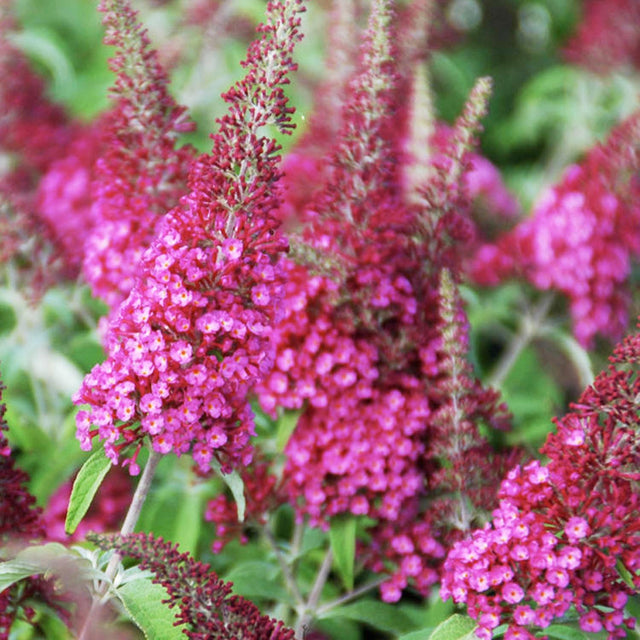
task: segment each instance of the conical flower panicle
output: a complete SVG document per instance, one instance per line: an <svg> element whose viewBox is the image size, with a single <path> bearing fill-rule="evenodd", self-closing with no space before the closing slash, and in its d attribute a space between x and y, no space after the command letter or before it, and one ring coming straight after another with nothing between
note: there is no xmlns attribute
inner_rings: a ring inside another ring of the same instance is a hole
<svg viewBox="0 0 640 640"><path fill-rule="evenodd" d="M374 2L358 71L350 83L344 101L342 129L327 157L325 181L300 217L303 227L294 245L293 260L281 260L288 275L285 287L284 317L275 330L276 355L274 369L257 388L263 408L274 414L278 407L303 410L287 446L283 485L300 518L308 518L310 525L327 527L331 518L342 514L365 515L376 520L370 549L361 556L368 568L393 574L382 590L384 600L396 601L409 583L425 594L436 581L444 554L443 527L434 525L425 512L431 474L438 469L430 438L438 428L431 424L440 405L443 442L449 425L444 418L450 364L462 367L454 389L463 403L458 436L478 438L474 421L493 415L495 395L478 387L461 363L467 355L463 340L450 362L442 351L443 322L439 314L438 278L443 265L450 265L458 275L462 260L459 248L433 239L420 223L432 206L424 196L417 202L407 202L401 169L407 158L404 141L409 119L399 87L406 86L403 66L416 52L396 54L390 42L405 44L401 37L390 38L398 26L392 22L388 2ZM486 86L481 82L442 153L442 167L434 171L433 193L441 210L433 212L434 224L453 225L456 202L468 201L463 181L468 151L486 102ZM491 492L474 475L474 498ZM458 330L460 308L448 322ZM459 478L446 478L447 489ZM489 447L477 444L484 454ZM474 468L483 466L474 458Z"/></svg>
<svg viewBox="0 0 640 640"><path fill-rule="evenodd" d="M151 241L158 223L162 216L176 205L180 197L187 193L187 174L195 153L191 147L177 148L177 135L192 128L184 108L175 103L168 90L168 78L157 59L157 54L151 47L146 32L137 21L137 15L127 0L102 0L100 10L104 13L105 43L116 48L116 54L110 61L110 67L117 77L110 93L115 104L106 116L102 127L103 151L95 167L92 186L92 232L86 241L83 271L94 295L103 299L114 309L128 294L134 283L141 255Z"/></svg>
<svg viewBox="0 0 640 640"><path fill-rule="evenodd" d="M441 274L440 289L441 341L439 360L439 375L429 393L437 407L430 420L431 431L427 457L440 462L428 481L430 491L436 498L431 503L429 512L437 515L434 520L440 530L447 531L447 540L455 539L470 530L472 525L485 521L491 508L496 505L496 487L508 468L504 468L506 463L492 448L478 428L481 422L502 431L509 428L509 418L506 407L495 390L484 388L474 376L468 358L468 324L455 283L446 268ZM518 455L512 451L509 461L512 467Z"/></svg>
<svg viewBox="0 0 640 640"><path fill-rule="evenodd" d="M114 315L106 337L108 359L89 374L74 401L89 404L91 410L78 412L78 437L86 449L95 435L104 440L107 453L115 462L121 449L149 437L155 450L162 453L190 451L202 471L207 472L214 456L225 470L251 460L250 436L254 433L253 416L246 394L270 371L274 359L271 332L277 317L282 285L280 268L272 263L287 245L272 211L278 203L271 185L279 178L277 144L260 133L265 125L273 124L285 132L291 129L291 108L287 106L282 87L294 66L290 54L299 37L301 1L269 2L266 20L243 65L247 74L224 97L229 105L229 113L220 119L211 154L201 156L192 164L189 176L190 193L162 221L154 241L144 253L138 268L140 276L129 296Z"/></svg>
<svg viewBox="0 0 640 640"><path fill-rule="evenodd" d="M5 542L13 536L40 537L43 533L40 509L35 506L35 498L31 495L26 487L28 477L26 473L15 466L8 440L5 433L9 428L4 417L7 408L2 401L2 390L6 388L0 380L0 528L0 540Z"/></svg>
<svg viewBox="0 0 640 640"><path fill-rule="evenodd" d="M606 142L595 145L580 163L567 168L560 181L545 192L534 207L531 216L497 239L495 243L482 246L475 256L470 270L473 278L481 284L493 284L520 274L540 290L558 290L568 299L575 338L584 346L590 346L597 335L618 340L627 328L630 293L627 284L631 272L632 260L640 258L640 208L637 203L640 190L637 174L639 166L640 112L635 112L612 131Z"/></svg>
<svg viewBox="0 0 640 640"><path fill-rule="evenodd" d="M486 115L491 88L490 78L480 78L476 82L468 98L462 113L456 121L450 135L443 139L438 153L433 156L432 167L426 183L418 187L418 191L422 197L421 215L417 218L417 232L422 243L427 247L429 256L437 256L436 264L444 266L457 273L460 267L461 255L459 246L464 246L473 238L475 231L470 216L470 197L465 185L465 174L470 168L470 153L476 145L476 137L481 129L481 120Z"/></svg>
<svg viewBox="0 0 640 640"><path fill-rule="evenodd" d="M9 221L8 239L3 233L1 254L8 249L10 254L26 258L19 268L33 297L41 295L52 284L61 280L76 277L78 272L78 260L68 249L62 234L57 230L57 220L50 219L42 209L38 200L38 183L55 162L67 153L69 147L83 130L82 126L72 120L61 106L52 102L47 95L44 80L35 73L24 53L12 45L11 34L15 25L9 13L9 2L0 7L0 141L0 148L10 161L0 171L0 197L2 201L2 217ZM17 236L22 247L16 250Z"/></svg>
<svg viewBox="0 0 640 640"><path fill-rule="evenodd" d="M635 0L585 0L582 19L565 49L565 58L571 63L583 66L597 73L604 74L627 68L640 69L640 7Z"/></svg>
<svg viewBox="0 0 640 640"><path fill-rule="evenodd" d="M233 640L240 638L247 640L294 640L294 632L284 626L282 622L262 615L253 603L240 596L231 595L232 583L224 583L209 566L197 561L187 553L179 553L178 546L150 534L139 533L123 537L116 535L90 535L89 539L103 550L111 550L138 561L141 569L151 571L153 582L166 587L169 607L179 609L176 618L178 624L186 625L182 631L191 640Z"/></svg>
<svg viewBox="0 0 640 640"><path fill-rule="evenodd" d="M629 594L637 592L640 587L640 478L640 439L636 398L640 392L638 377L640 334L636 333L617 347L608 369L600 374L567 415L556 421L557 430L549 436L541 451L549 458L545 465L537 461L513 468L502 482L499 494L500 505L493 513L492 522L452 548L445 563L442 595L466 604L469 612L479 623L478 637L489 638L496 627L503 622L510 624L506 636L511 640L533 637L532 630L546 627L574 606L580 617L580 628L589 632L607 631L609 638L625 637L625 626L634 627L634 620L625 617L624 609Z"/></svg>

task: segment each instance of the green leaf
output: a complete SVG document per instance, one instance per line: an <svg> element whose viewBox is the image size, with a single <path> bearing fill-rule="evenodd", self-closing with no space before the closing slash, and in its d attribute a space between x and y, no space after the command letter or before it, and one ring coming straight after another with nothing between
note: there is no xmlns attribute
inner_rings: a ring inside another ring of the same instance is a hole
<svg viewBox="0 0 640 640"><path fill-rule="evenodd" d="M175 513L175 523L174 534L171 539L180 545L181 551L195 555L197 549L199 536L202 528L203 518L203 492L199 491L199 487L188 486L185 493L179 497L178 507Z"/></svg>
<svg viewBox="0 0 640 640"><path fill-rule="evenodd" d="M17 324L17 317L13 307L9 304L4 302L0 302L0 335L11 333Z"/></svg>
<svg viewBox="0 0 640 640"><path fill-rule="evenodd" d="M545 636L549 636L561 640L587 640L593 636L590 635L575 627L561 624L552 624L544 630Z"/></svg>
<svg viewBox="0 0 640 640"><path fill-rule="evenodd" d="M224 577L225 581L233 582L233 592L250 599L262 598L280 603L294 604L292 598L280 584L280 568L261 560L252 560L245 562L237 563Z"/></svg>
<svg viewBox="0 0 640 640"><path fill-rule="evenodd" d="M67 353L71 361L84 371L89 371L97 363L104 361L105 357L104 349L94 338L92 334L86 333L73 337L67 347Z"/></svg>
<svg viewBox="0 0 640 640"><path fill-rule="evenodd" d="M213 460L212 465L221 478L229 488L233 496L237 506L238 518L239 522L243 522L245 517L246 505L246 501L244 493L244 484L242 479L238 472L235 470L228 474L222 473L219 463Z"/></svg>
<svg viewBox="0 0 640 640"><path fill-rule="evenodd" d="M435 628L429 637L429 640L459 640L471 635L476 627L476 622L468 616L458 614L454 614Z"/></svg>
<svg viewBox="0 0 640 640"><path fill-rule="evenodd" d="M338 638L341 640L362 640L362 633L359 625L355 622L344 619L339 619L323 619L313 623L307 631L313 630L317 630L325 634L329 638Z"/></svg>
<svg viewBox="0 0 640 640"><path fill-rule="evenodd" d="M636 586L633 579L633 575L631 573L619 558L616 561L616 568L621 578L628 587L634 591L636 590Z"/></svg>
<svg viewBox="0 0 640 640"><path fill-rule="evenodd" d="M117 589L116 593L133 621L143 632L146 638L150 640L161 638L165 640L181 640L185 637L182 631L185 625L175 626L176 618L172 610L163 602L168 596L166 589L162 585L153 583L148 579L142 579L124 584Z"/></svg>
<svg viewBox="0 0 640 640"><path fill-rule="evenodd" d="M65 530L69 535L74 532L88 510L95 495L112 464L102 448L91 455L81 468L73 484L65 525Z"/></svg>
<svg viewBox="0 0 640 640"><path fill-rule="evenodd" d="M301 412L299 411L285 411L279 418L277 422L277 429L276 444L278 451L283 452L298 422Z"/></svg>
<svg viewBox="0 0 640 640"><path fill-rule="evenodd" d="M27 547L19 552L13 559L0 563L0 592L21 580L28 577L41 574L50 573L62 575L72 573L77 576L88 577L91 571L90 564L75 553L58 543L44 543L46 544Z"/></svg>
<svg viewBox="0 0 640 640"><path fill-rule="evenodd" d="M333 553L335 566L347 590L352 590L354 583L354 568L356 537L356 517L336 517L331 520L329 534L331 546Z"/></svg>
<svg viewBox="0 0 640 640"><path fill-rule="evenodd" d="M11 586L15 583L23 579L31 576L40 573L41 569L35 564L14 559L12 560L0 563L0 592Z"/></svg>
<svg viewBox="0 0 640 640"><path fill-rule="evenodd" d="M398 640L429 640L430 637L433 631L433 627L427 627L423 629L418 630L399 636Z"/></svg>
<svg viewBox="0 0 640 640"><path fill-rule="evenodd" d="M328 618L341 617L363 623L378 630L396 634L406 633L414 627L410 617L398 610L396 606L376 600L368 599L331 609L321 617Z"/></svg>

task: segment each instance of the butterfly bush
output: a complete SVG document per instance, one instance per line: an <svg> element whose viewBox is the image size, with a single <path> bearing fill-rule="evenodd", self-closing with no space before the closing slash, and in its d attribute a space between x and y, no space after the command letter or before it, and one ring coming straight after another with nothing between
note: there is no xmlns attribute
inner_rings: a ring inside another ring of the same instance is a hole
<svg viewBox="0 0 640 640"><path fill-rule="evenodd" d="M555 621L576 620L582 630L621 639L635 623L626 605L640 587L640 448L638 434L640 332L617 345L609 366L556 423L537 459L509 443L511 418L498 392L481 384L469 359L471 341L463 288L469 283L492 286L517 278L566 298L576 339L587 348L599 337L619 339L633 310L633 264L640 252L637 111L551 185L525 219L496 167L476 149L482 120L487 114L491 81L480 77L452 126L436 119L428 75L431 52L459 38L447 24L455 7L441 0L373 0L368 15L358 0L338 0L330 12L325 80L317 86L305 129L283 157L271 133L290 134L294 116L285 94L301 29L302 0L271 1L242 66L245 74L223 97L227 113L219 118L208 154L181 143L181 135L194 129L186 110L172 97L165 68L188 54L178 35L156 53L128 0L101 0L106 44L115 48L110 107L90 124L79 124L44 96L44 85L7 38L0 41L0 143L11 161L0 179L0 260L31 266L29 253L66 279L80 276L109 307L101 337L107 358L91 370L75 395L77 439L85 452L98 443L114 465L88 515L72 535L63 529L71 482L61 485L42 514L26 489L27 477L13 463L0 407L0 537L89 542L112 555L101 583L81 592L73 619L62 609L59 617L83 639L101 624L98 603L126 594L130 579L147 580L146 574L117 570L118 558L128 557L162 586L181 632L189 638L310 639L309 622L378 586L384 603L433 595L434 586L477 621L476 636L486 640L504 629L507 640L534 639ZM213 525L215 563L243 557L228 543L260 543L260 562L274 571L257 590L267 601L275 574L290 596L274 610L286 623L263 614L204 563L153 533L130 534L131 514L154 470L159 455L191 456L194 504L216 468L233 489L207 498L205 520ZM633 2L590 0L566 55L599 71L637 62ZM28 598L39 598L57 610L61 601L54 581L34 576L0 593L0 638L8 638L18 616L36 620ZM208 51L207 33L219 25L246 36L248 20L233 2L184 2L181 23L203 33L202 56ZM346 594L322 586L343 571L339 534L343 525L354 526L354 566ZM140 474L139 453L147 445L152 456L132 499L130 476ZM2 6L0 12L2 34L16 28ZM316 563L315 535L327 546L325 560ZM122 534L86 534L117 529L128 508ZM616 43L601 39L621 24Z"/></svg>
<svg viewBox="0 0 640 640"><path fill-rule="evenodd" d="M279 259L286 275L282 318L274 329L275 367L256 388L263 409L275 416L282 408L302 412L285 450L286 461L276 495L295 506L298 520L327 529L332 518L348 514L376 519L370 546L361 557L374 571L393 575L382 587L383 599L395 602L409 583L424 593L439 578L437 570L445 554L445 531L471 525L457 520L455 505L440 503L442 522L436 523L427 505L428 496L449 485L436 460L443 452L435 434L449 430L443 391L450 374L442 347L444 325L455 324L455 338L464 350L466 327L459 313L445 317L441 303L455 294L440 292L439 270L445 265L460 270L460 257L430 235L437 223L456 236L475 227L468 213L472 193L465 181L469 146L466 131L477 124L486 87L480 83L457 127L440 136L438 151L423 169L432 182L430 193L409 199L400 161L406 153L403 125L409 130L413 113L403 108L406 83L400 72L410 65L415 38L407 38L407 49L394 52L389 34L414 23L392 20L389 2L375 3L358 65L340 100L342 112L333 126L337 133L324 161L316 160L328 141L315 133L313 115L310 127L285 162L285 217L300 230L293 236L291 256ZM466 463L488 471L489 449L476 430L478 421L485 418L494 426L507 426L495 393L482 390L468 368L457 371L455 384L468 401L462 402L457 420L460 454L454 462L457 474ZM219 498L210 503L206 517L217 524L216 550L229 539L235 511L227 499ZM264 487L245 472L249 516L264 522L264 500L253 494ZM295 180L315 173L324 181L307 198ZM471 521L483 499L469 495ZM290 216L297 206L303 207L292 222ZM321 122L321 130L325 136L328 124Z"/></svg>
<svg viewBox="0 0 640 640"><path fill-rule="evenodd" d="M569 41L565 49L565 57L571 62L585 67L601 74L617 70L628 70L637 69L640 64L640 37L637 26L640 16L640 8L635 0L585 0L583 8L583 15L576 32Z"/></svg>
<svg viewBox="0 0 640 640"><path fill-rule="evenodd" d="M581 629L592 632L606 630L610 638L625 636L624 627L635 624L623 611L629 594L636 592L640 584L637 569L640 563L640 511L639 474L640 451L637 434L638 414L635 399L639 391L637 373L640 354L640 334L636 333L619 345L612 356L610 365L581 396L569 414L556 421L557 430L549 436L542 452L549 460L543 464L537 460L513 468L502 482L498 495L500 502L491 522L451 548L444 565L442 595L467 604L468 613L478 621L478 637L489 638L502 621L509 623L507 638L530 638L532 628L546 628L555 619L561 617L573 606L578 613Z"/></svg>
<svg viewBox="0 0 640 640"><path fill-rule="evenodd" d="M299 29L299 3L270 3L269 20L261 29L262 38L251 46L244 66L248 75L224 95L230 111L220 119L211 154L201 156L190 165L188 194L162 219L153 242L143 253L137 267L139 276L129 296L114 313L106 335L107 360L94 368L75 397L75 403L91 405L77 414L78 436L84 449L89 449L94 435L104 442L106 453L115 463L121 450L135 444L133 456L124 461L137 473L136 457L144 437L150 437L154 450L162 454L191 452L199 468L207 472L214 457L226 469L251 461L250 436L254 433L253 416L246 395L273 365L273 351L270 332L277 319L283 277L273 259L288 246L278 229L279 221L271 214L278 202L270 187L278 177L276 142L260 134L260 128L273 123L283 131L291 129L289 109L282 88L293 65L290 57Z"/></svg>
<svg viewBox="0 0 640 640"><path fill-rule="evenodd" d="M532 215L492 243L479 248L470 268L473 278L479 283L491 285L515 275L521 275L542 290L553 289L561 292L568 298L575 336L584 346L591 346L596 335L618 340L628 326L630 295L628 284L633 262L640 254L640 210L637 203L639 184L636 175L638 164L637 150L640 116L636 112L614 130L607 141L594 147L581 163L568 168L559 182L547 190L534 207Z"/></svg>
<svg viewBox="0 0 640 640"><path fill-rule="evenodd" d="M168 77L157 61L156 52L150 48L148 37L136 20L136 14L124 3L103 2L100 7L105 14L106 44L116 47L118 53L110 62L110 69L118 75L111 94L115 104L105 118L104 151L98 159L92 184L92 231L86 241L84 249L83 271L93 293L115 308L124 300L133 286L141 255L152 240L157 223L167 211L173 208L187 191L187 176L195 151L188 146L177 147L177 134L193 129L184 108L177 105L168 93Z"/></svg>
<svg viewBox="0 0 640 640"><path fill-rule="evenodd" d="M175 625L184 625L183 632L191 640L207 640L211 638L222 640L233 640L240 638L247 640L294 640L294 631L287 628L281 621L262 615L256 605L241 596L231 594L232 583L222 581L209 566L195 560L187 553L180 553L176 545L149 534L140 533L126 537L90 535L91 539L101 548L107 550L112 549L138 561L140 568L151 571L153 575L153 581L164 586L168 594L168 605L179 609Z"/></svg>

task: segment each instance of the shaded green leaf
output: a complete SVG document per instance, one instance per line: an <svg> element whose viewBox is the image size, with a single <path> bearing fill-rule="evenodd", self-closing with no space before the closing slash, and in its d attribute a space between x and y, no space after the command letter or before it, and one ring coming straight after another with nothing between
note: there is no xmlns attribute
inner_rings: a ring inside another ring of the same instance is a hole
<svg viewBox="0 0 640 640"><path fill-rule="evenodd" d="M182 630L185 626L174 626L176 618L173 612L163 601L168 597L166 589L161 584L155 584L146 578L124 584L117 589L116 593L133 621L143 632L146 639L153 640L161 638L165 640L180 640L185 637Z"/></svg>
<svg viewBox="0 0 640 640"><path fill-rule="evenodd" d="M616 561L616 568L620 577L625 583L628 587L634 591L637 590L631 573L624 564L621 559L618 558Z"/></svg>
<svg viewBox="0 0 640 640"><path fill-rule="evenodd" d="M331 520L329 532L330 541L334 559L334 564L347 590L352 590L354 582L354 568L356 540L356 517L336 517Z"/></svg>
<svg viewBox="0 0 640 640"><path fill-rule="evenodd" d="M433 632L433 627L425 627L425 628L418 630L399 636L398 640L428 640Z"/></svg>
<svg viewBox="0 0 640 640"><path fill-rule="evenodd" d="M0 563L0 592L11 586L15 583L23 579L39 573L41 568L32 563L21 561L15 559Z"/></svg>
<svg viewBox="0 0 640 640"><path fill-rule="evenodd" d="M81 468L74 482L70 498L65 524L65 531L69 534L73 534L89 508L93 499L103 480L110 468L112 463L106 456L104 450L101 448L91 455Z"/></svg>
<svg viewBox="0 0 640 640"><path fill-rule="evenodd" d="M325 619L312 623L306 631L309 632L316 629L322 633L325 633L328 638L338 638L341 640L362 640L362 635L361 630L358 624L349 620L348 619Z"/></svg>
<svg viewBox="0 0 640 640"><path fill-rule="evenodd" d="M34 545L21 550L13 559L0 563L0 592L21 580L31 576L48 573L59 574L71 573L88 577L91 577L91 568L89 563L70 550L58 543L47 543L42 545Z"/></svg>
<svg viewBox="0 0 640 640"><path fill-rule="evenodd" d="M545 636L556 638L559 640L587 640L592 636L575 627L561 624L552 624L544 630Z"/></svg>
<svg viewBox="0 0 640 640"><path fill-rule="evenodd" d="M459 614L454 614L435 628L429 637L429 640L459 640L471 635L476 627L476 622L468 616Z"/></svg>
<svg viewBox="0 0 640 640"><path fill-rule="evenodd" d="M180 496L180 498L174 520L175 525L174 534L171 539L179 544L182 551L194 555L197 549L199 535L202 529L203 517L203 493L196 487L187 487L186 493Z"/></svg>
<svg viewBox="0 0 640 640"><path fill-rule="evenodd" d="M213 467L225 483L229 488L233 496L237 506L238 518L239 522L243 522L245 517L246 505L246 501L244 493L244 484L242 479L238 472L235 470L228 474L222 473L219 463L213 460L212 465Z"/></svg>
<svg viewBox="0 0 640 640"><path fill-rule="evenodd" d="M234 592L250 599L261 598L282 603L294 604L293 600L279 582L280 568L267 562L251 561L238 563L223 577L227 581L232 582Z"/></svg>
<svg viewBox="0 0 640 640"><path fill-rule="evenodd" d="M324 614L322 618L333 618L337 617L350 619L365 624L378 630L385 631L391 633L400 634L409 632L414 626L409 616L399 610L396 606L376 600L366 599L331 609Z"/></svg>
<svg viewBox="0 0 640 640"><path fill-rule="evenodd" d="M9 304L4 302L0 302L0 335L12 332L17 323L17 317L13 307Z"/></svg>
<svg viewBox="0 0 640 640"><path fill-rule="evenodd" d="M276 444L278 451L283 452L298 422L301 412L299 411L285 411L279 418L277 422L277 429Z"/></svg>

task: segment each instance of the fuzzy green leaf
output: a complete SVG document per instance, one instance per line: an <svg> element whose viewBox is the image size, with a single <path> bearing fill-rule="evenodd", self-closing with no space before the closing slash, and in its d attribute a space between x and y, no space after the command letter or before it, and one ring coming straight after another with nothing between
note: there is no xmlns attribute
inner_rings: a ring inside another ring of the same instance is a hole
<svg viewBox="0 0 640 640"><path fill-rule="evenodd" d="M8 588L17 582L23 579L39 573L40 572L40 568L32 563L21 561L15 559L0 563L0 592Z"/></svg>
<svg viewBox="0 0 640 640"><path fill-rule="evenodd" d="M146 639L180 640L185 637L182 631L184 626L174 626L176 618L173 612L163 601L168 597L166 589L162 585L153 583L148 579L139 579L120 586L115 592L134 622L143 632Z"/></svg>
<svg viewBox="0 0 640 640"><path fill-rule="evenodd" d="M229 488L233 496L237 506L238 518L239 522L243 522L245 517L246 505L246 501L244 493L244 484L242 479L238 472L235 470L228 474L222 473L220 466L215 460L211 464L221 478Z"/></svg>
<svg viewBox="0 0 640 640"><path fill-rule="evenodd" d="M57 574L66 574L71 573L85 577L91 577L90 565L77 554L58 543L46 543L42 545L33 545L22 550L13 559L0 563L0 592L21 580L31 576L50 573Z"/></svg>
<svg viewBox="0 0 640 640"><path fill-rule="evenodd" d="M299 411L286 411L278 418L277 425L277 429L276 444L278 451L283 452L289 440L297 425L301 412Z"/></svg>
<svg viewBox="0 0 640 640"><path fill-rule="evenodd" d="M429 640L460 640L468 636L472 636L473 632L476 627L476 622L471 618L467 616L459 614L454 614L435 628L429 637Z"/></svg>
<svg viewBox="0 0 640 640"><path fill-rule="evenodd" d="M587 640L592 636L575 627L561 624L553 624L545 629L545 635L560 640Z"/></svg>
<svg viewBox="0 0 640 640"><path fill-rule="evenodd" d="M629 588L635 591L636 587L631 573L619 558L616 561L616 568L620 577Z"/></svg>
<svg viewBox="0 0 640 640"><path fill-rule="evenodd" d="M398 640L429 640L430 637L433 631L433 627L427 627L423 629L418 630L399 636Z"/></svg>
<svg viewBox="0 0 640 640"><path fill-rule="evenodd" d="M352 590L354 583L354 569L356 538L356 518L352 517L336 517L331 520L329 532L331 546L333 553L335 566L347 590Z"/></svg>
<svg viewBox="0 0 640 640"><path fill-rule="evenodd" d="M327 612L323 617L332 618L339 617L363 623L378 630L396 634L406 633L415 626L408 616L393 605L375 600L368 599L337 607Z"/></svg>
<svg viewBox="0 0 640 640"><path fill-rule="evenodd" d="M94 452L81 468L74 482L69 503L65 524L65 531L69 534L73 534L89 508L95 495L112 464L101 447L98 451Z"/></svg>

